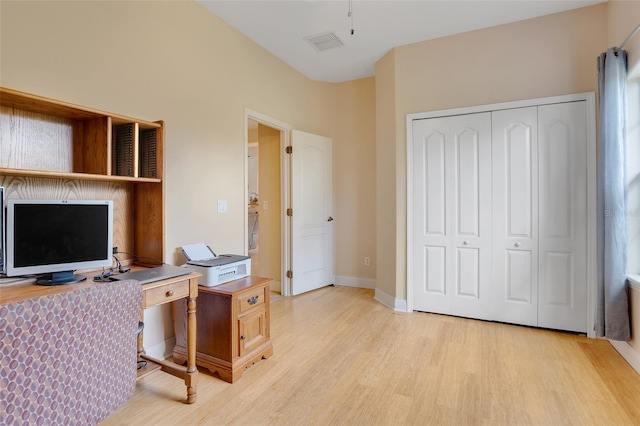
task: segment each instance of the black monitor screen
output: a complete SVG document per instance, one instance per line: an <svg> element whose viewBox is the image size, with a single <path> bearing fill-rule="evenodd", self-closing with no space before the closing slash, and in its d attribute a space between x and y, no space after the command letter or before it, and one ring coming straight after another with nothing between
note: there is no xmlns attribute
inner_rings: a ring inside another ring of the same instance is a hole
<svg viewBox="0 0 640 426"><path fill-rule="evenodd" d="M104 204L15 204L14 216L13 267L23 267L71 263L110 259L108 215L108 205Z"/></svg>

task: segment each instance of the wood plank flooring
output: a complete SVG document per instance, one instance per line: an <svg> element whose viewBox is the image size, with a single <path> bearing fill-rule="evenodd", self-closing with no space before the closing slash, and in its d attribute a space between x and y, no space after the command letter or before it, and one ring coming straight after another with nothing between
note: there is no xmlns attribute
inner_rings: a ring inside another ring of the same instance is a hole
<svg viewBox="0 0 640 426"><path fill-rule="evenodd" d="M250 367L236 383L229 384L201 369L196 404L183 404L187 392L181 380L160 371L138 381L135 393L126 404L104 421L104 425L491 425L640 425L640 377L607 341L566 333L424 313L397 314L373 300L373 290L344 287L328 287L309 293L276 301L271 307L274 356Z"/></svg>

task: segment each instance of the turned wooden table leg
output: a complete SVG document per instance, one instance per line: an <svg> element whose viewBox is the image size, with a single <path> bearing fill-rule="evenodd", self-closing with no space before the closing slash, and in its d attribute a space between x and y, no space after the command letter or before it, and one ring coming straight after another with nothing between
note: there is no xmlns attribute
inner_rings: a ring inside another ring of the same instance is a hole
<svg viewBox="0 0 640 426"><path fill-rule="evenodd" d="M142 331L138 334L137 339L137 356L138 354L137 360L139 361L141 356L144 352L143 339L143 331ZM140 318L140 322L144 323L144 309L141 309Z"/></svg>
<svg viewBox="0 0 640 426"><path fill-rule="evenodd" d="M187 372L189 376L189 379L187 383L187 403L192 403L196 401L196 393L198 377L198 373L196 365L196 298L189 298L187 304Z"/></svg>

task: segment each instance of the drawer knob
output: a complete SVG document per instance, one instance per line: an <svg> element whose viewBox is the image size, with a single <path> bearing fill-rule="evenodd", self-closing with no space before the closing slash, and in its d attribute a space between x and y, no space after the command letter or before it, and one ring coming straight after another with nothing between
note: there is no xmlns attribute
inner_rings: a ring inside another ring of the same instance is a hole
<svg viewBox="0 0 640 426"><path fill-rule="evenodd" d="M251 306L252 305L256 304L259 298L259 296L254 296L249 299L248 298L248 302Z"/></svg>
<svg viewBox="0 0 640 426"><path fill-rule="evenodd" d="M246 335L244 334L240 336L241 341L242 340L245 340L246 339Z"/></svg>
<svg viewBox="0 0 640 426"><path fill-rule="evenodd" d="M170 290L166 292L166 296L169 297L173 296L174 294L173 290Z"/></svg>

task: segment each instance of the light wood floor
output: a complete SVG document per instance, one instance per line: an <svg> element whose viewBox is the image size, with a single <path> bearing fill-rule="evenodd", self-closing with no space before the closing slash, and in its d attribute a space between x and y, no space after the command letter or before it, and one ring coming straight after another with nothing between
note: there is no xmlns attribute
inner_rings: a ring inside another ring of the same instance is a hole
<svg viewBox="0 0 640 426"><path fill-rule="evenodd" d="M255 364L235 384L228 384L205 371L200 374L197 403L190 405L184 404L185 388L180 380L162 372L157 372L140 380L133 396L122 408L104 421L105 425L129 424L134 425L330 425L473 425L478 424L501 425L621 425L640 424L640 377L606 341L565 333L423 313L397 314L373 300L373 291L346 287L328 287L304 295L282 299L272 304L273 357Z"/></svg>

